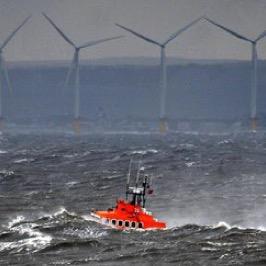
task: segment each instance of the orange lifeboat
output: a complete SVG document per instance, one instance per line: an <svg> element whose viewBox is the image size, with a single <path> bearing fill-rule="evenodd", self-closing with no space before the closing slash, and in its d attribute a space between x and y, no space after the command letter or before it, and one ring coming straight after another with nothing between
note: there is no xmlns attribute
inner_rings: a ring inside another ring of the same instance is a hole
<svg viewBox="0 0 266 266"><path fill-rule="evenodd" d="M121 199L117 200L116 206L107 210L95 210L91 212L91 215L96 218L96 221L108 226L118 229L122 230L133 229L166 229L166 223L162 221L158 221L157 219L153 217L152 213L147 211L145 208L146 194L152 194L152 189L150 188L149 179L147 175L143 176L142 186L138 185L140 177L140 171L138 171L134 186L129 186L130 180L130 170L129 172L126 193L126 200ZM128 200L128 196L131 196L131 200Z"/></svg>

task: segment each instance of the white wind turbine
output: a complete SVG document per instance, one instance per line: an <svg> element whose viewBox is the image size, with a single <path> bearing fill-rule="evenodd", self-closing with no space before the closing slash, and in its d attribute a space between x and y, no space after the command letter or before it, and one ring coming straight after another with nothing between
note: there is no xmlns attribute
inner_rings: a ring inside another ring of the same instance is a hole
<svg viewBox="0 0 266 266"><path fill-rule="evenodd" d="M252 52L252 68L251 89L251 101L250 105L251 111L250 109L251 126L253 130L255 130L257 126L257 94L258 84L257 79L258 81L257 74L257 65L258 61L257 50L257 43L266 36L266 31L263 32L256 37L258 38L253 39L253 40L242 35L218 23L214 21L209 18L205 17L206 20L212 24L218 27L232 35L237 38L250 43L251 44Z"/></svg>
<svg viewBox="0 0 266 266"><path fill-rule="evenodd" d="M63 39L71 45L74 49L74 55L72 61L70 65L66 79L65 84L66 85L69 83L71 75L74 74L75 78L74 79L74 88L75 92L74 101L74 128L77 133L81 132L80 131L80 85L79 64L79 53L81 49L89 47L105 42L112 40L118 39L124 37L122 36L118 36L91 41L90 41L78 46L54 23L50 17L49 17L44 13L42 13L43 15L50 23L63 38Z"/></svg>
<svg viewBox="0 0 266 266"><path fill-rule="evenodd" d="M145 36L133 30L119 24L115 24L119 27L146 41L150 43L159 47L160 47L160 84L161 95L160 100L160 132L164 134L167 130L168 126L167 127L166 109L166 105L167 83L167 71L166 58L165 49L169 42L176 38L182 33L188 29L202 19L202 17L200 17L185 26L174 33L170 36L163 42L159 42Z"/></svg>
<svg viewBox="0 0 266 266"><path fill-rule="evenodd" d="M2 89L3 85L3 81L5 80L8 88L11 93L12 89L10 80L5 60L3 54L4 49L14 36L24 25L27 22L31 16L28 16L15 30L11 32L11 33L0 46L0 127L4 126L3 125L3 104L2 106L3 98L3 93Z"/></svg>

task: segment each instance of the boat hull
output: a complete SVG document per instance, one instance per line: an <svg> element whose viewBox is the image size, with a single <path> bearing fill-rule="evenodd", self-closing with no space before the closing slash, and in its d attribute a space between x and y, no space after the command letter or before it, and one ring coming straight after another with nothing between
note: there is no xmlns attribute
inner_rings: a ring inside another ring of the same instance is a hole
<svg viewBox="0 0 266 266"><path fill-rule="evenodd" d="M143 229L141 230L158 229L166 229L166 223L158 220L152 216L151 212L147 212L143 207L133 205L123 200L118 200L116 207L112 209L108 209L107 211L94 211L90 214L100 223L110 227L122 230Z"/></svg>

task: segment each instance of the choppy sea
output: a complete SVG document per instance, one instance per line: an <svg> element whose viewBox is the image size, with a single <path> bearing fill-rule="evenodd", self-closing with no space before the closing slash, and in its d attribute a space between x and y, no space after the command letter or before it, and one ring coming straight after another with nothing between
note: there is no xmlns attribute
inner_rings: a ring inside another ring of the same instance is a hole
<svg viewBox="0 0 266 266"><path fill-rule="evenodd" d="M59 134L0 134L0 265L234 265L266 265L266 135L251 133L221 135L181 134L171 134L164 136L153 134L105 134L76 136ZM124 197L126 176L131 158L141 159L147 173L153 176L154 194L147 199L147 209L153 212L154 216L166 222L168 229L160 231L120 231L108 228L96 223L90 215L91 208L106 209L114 205L117 198Z"/></svg>

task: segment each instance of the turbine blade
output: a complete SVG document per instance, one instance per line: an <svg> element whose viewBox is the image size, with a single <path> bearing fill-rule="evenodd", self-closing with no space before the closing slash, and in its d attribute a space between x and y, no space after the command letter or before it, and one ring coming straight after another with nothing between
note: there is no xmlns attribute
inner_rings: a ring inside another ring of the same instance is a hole
<svg viewBox="0 0 266 266"><path fill-rule="evenodd" d="M11 33L3 43L1 47L0 46L0 50L4 49L4 48L13 37L25 24L30 18L32 16L28 16L15 30Z"/></svg>
<svg viewBox="0 0 266 266"><path fill-rule="evenodd" d="M96 45L100 43L116 39L122 38L125 37L121 35L119 36L109 38L101 39L95 41L91 41L84 44L78 47L79 48L81 49L84 48L91 46Z"/></svg>
<svg viewBox="0 0 266 266"><path fill-rule="evenodd" d="M47 16L43 11L42 13L43 15L48 21L56 30L64 39L64 40L68 42L71 46L76 47L74 43L69 39L71 38L68 38L64 32L55 24L51 18Z"/></svg>
<svg viewBox="0 0 266 266"><path fill-rule="evenodd" d="M204 18L204 19L214 25L229 33L239 39L250 42L252 43L253 41L252 40L245 37L246 36L241 35L238 33L220 24L219 24L212 20L207 17Z"/></svg>
<svg viewBox="0 0 266 266"><path fill-rule="evenodd" d="M201 18L198 18L194 20L193 21L182 28L180 29L169 37L164 43L164 45L168 44L170 41L174 39L179 35L185 31L198 22L203 19L203 17L199 17Z"/></svg>
<svg viewBox="0 0 266 266"><path fill-rule="evenodd" d="M13 92L13 90L10 80L7 67L6 64L6 63L3 57L2 58L2 66L3 74L5 78L9 92L12 94Z"/></svg>
<svg viewBox="0 0 266 266"><path fill-rule="evenodd" d="M140 38L146 41L161 47L162 45L162 44L147 37L128 28L123 26L119 24L114 24L117 26L127 31Z"/></svg>
<svg viewBox="0 0 266 266"><path fill-rule="evenodd" d="M76 56L76 51L75 53L72 60L70 65L68 71L65 82L64 87L65 85L65 87L69 84L71 75L73 72L75 66Z"/></svg>
<svg viewBox="0 0 266 266"><path fill-rule="evenodd" d="M266 30L260 34L256 39L255 42L257 42L266 36Z"/></svg>

